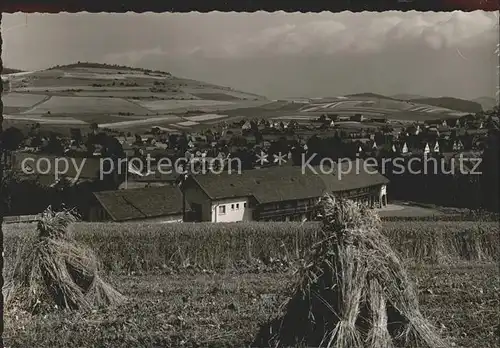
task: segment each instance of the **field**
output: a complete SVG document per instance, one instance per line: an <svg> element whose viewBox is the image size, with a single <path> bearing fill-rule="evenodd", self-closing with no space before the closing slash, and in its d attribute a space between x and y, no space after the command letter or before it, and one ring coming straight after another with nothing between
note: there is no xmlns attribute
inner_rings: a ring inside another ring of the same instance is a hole
<svg viewBox="0 0 500 348"><path fill-rule="evenodd" d="M87 91L77 92L73 94L77 96L90 97L124 98L137 99L179 99L195 99L192 95L180 92L161 92L163 93L152 92L147 89L132 89L127 90L117 90L107 89L100 91Z"/></svg>
<svg viewBox="0 0 500 348"><path fill-rule="evenodd" d="M70 125L80 125L88 127L89 123L75 118L69 117L46 117L34 115L30 116L31 115L25 116L20 116L4 115L4 120L9 120L14 122L12 123L38 123L42 124L44 123L48 124L63 125L69 126Z"/></svg>
<svg viewBox="0 0 500 348"><path fill-rule="evenodd" d="M111 276L111 281L129 298L129 302L119 307L84 313L59 313L29 321L26 317L18 316L17 320L7 314L5 338L7 347L131 347L248 347L259 327L276 314L287 294L286 290L293 278L289 273L279 272L257 273L233 273L207 274L186 272L173 275L157 275ZM449 337L457 347L478 348L492 348L497 346L498 300L498 271L496 266L484 264L472 265L463 265L413 268L411 271L419 285L419 299L423 313L431 318L443 336Z"/></svg>
<svg viewBox="0 0 500 348"><path fill-rule="evenodd" d="M52 114L85 113L94 113L111 114L121 112L127 112L135 114L145 114L150 111L130 102L122 99L114 98L92 97L66 97L54 96L45 102L24 113L27 114L45 114L49 112Z"/></svg>
<svg viewBox="0 0 500 348"><path fill-rule="evenodd" d="M177 125L185 127L184 126L190 127L188 126L193 126L198 124L198 122L190 121L185 121L181 122L175 124Z"/></svg>
<svg viewBox="0 0 500 348"><path fill-rule="evenodd" d="M2 100L4 104L4 107L31 107L36 104L46 99L46 96L42 95L27 94L21 93L10 93L2 96Z"/></svg>
<svg viewBox="0 0 500 348"><path fill-rule="evenodd" d="M183 108L188 107L199 107L210 106L229 105L233 103L227 101L205 100L157 100L153 101L137 100L136 102L142 106L150 110L155 111L164 111Z"/></svg>
<svg viewBox="0 0 500 348"><path fill-rule="evenodd" d="M8 347L225 347L248 346L261 325L276 315L294 277L292 273L303 249L316 241L317 224L276 223L188 224L165 225L157 224L93 224L82 223L73 225L72 232L76 239L92 247L100 257L106 277L129 298L128 302L118 307L86 312L59 312L29 320L23 313L7 313L5 338ZM417 283L422 310L445 337L449 337L458 347L485 348L496 346L498 329L499 282L497 265L499 254L499 225L494 222L414 222L384 222L384 232L395 249L406 258L412 279ZM35 225L5 225L7 272L23 234L33 232Z"/></svg>
<svg viewBox="0 0 500 348"><path fill-rule="evenodd" d="M191 121L200 121L213 120L227 117L226 115L212 114L205 114L204 115L188 116L183 117Z"/></svg>
<svg viewBox="0 0 500 348"><path fill-rule="evenodd" d="M124 129L133 129L137 126L153 126L159 124L163 124L181 120L179 117L172 115L167 115L165 116L159 116L147 118L127 120L125 121L119 121L108 123L102 123L98 126L105 128Z"/></svg>
<svg viewBox="0 0 500 348"><path fill-rule="evenodd" d="M311 100L308 104L304 105L297 110L301 115L309 115L316 118L322 114L334 114L340 116L352 116L356 114L361 114L368 117L385 117L390 120L405 120L422 121L432 119L460 117L466 114L466 113L441 107L415 103L407 101L374 96L354 96L318 99ZM294 119L296 115L291 115L290 120ZM287 116L281 116L280 119L287 119Z"/></svg>
<svg viewBox="0 0 500 348"><path fill-rule="evenodd" d="M165 72L154 72L131 68L124 68L95 64L89 69L84 63L46 70L7 75L11 83L10 92L3 95L8 119L14 121L48 123L60 125L73 125L78 124L87 125L91 122L103 123L109 128L132 129L139 124L144 127L157 124L158 120L143 121L129 124L119 121L115 124L107 115L123 114L136 115L136 119L168 112L180 114L195 110L206 113L215 113L222 110L245 108L269 102L264 97L198 81L175 77ZM65 118L69 113L79 120L69 119L65 124ZM43 118L50 115L53 119L49 120ZM207 121L214 121L211 116Z"/></svg>
<svg viewBox="0 0 500 348"><path fill-rule="evenodd" d="M291 100L281 100L271 101L261 96L203 82L176 77L166 73L145 71L140 69L117 67L95 64L91 67L84 67L85 63L51 69L10 75L11 91L3 96L9 119L30 122L49 123L53 125L87 125L92 122L103 124L109 129L132 130L139 125L143 129L160 124L158 119L144 120L149 116L159 116L168 113L177 115L193 122L179 125L187 130L194 129L198 130L209 127L218 122L217 118L200 116L190 117L185 112L194 111L209 114L222 114L227 115L226 121L230 121L252 118L263 118L289 121L293 120L306 121L316 119L323 114L334 114L340 116L352 116L358 113L368 117L385 118L396 121L421 121L433 119L458 117L466 113L442 107L424 104L412 101L400 100L370 93L326 98L302 99L298 102ZM108 116L128 112L130 121L141 120L127 123ZM177 120L167 118L161 125L168 126ZM445 100L443 105L454 105L451 101ZM46 116L52 116L52 120L45 120ZM66 118L69 114L75 118Z"/></svg>

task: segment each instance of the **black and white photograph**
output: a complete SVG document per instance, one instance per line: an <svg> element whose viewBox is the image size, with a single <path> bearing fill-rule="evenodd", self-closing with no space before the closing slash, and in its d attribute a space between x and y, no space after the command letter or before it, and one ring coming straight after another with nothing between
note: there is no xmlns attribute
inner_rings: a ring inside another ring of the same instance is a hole
<svg viewBox="0 0 500 348"><path fill-rule="evenodd" d="M288 12L88 13L3 13L1 19L2 91L0 109L0 222L3 241L3 347L113 347L398 348L496 348L500 331L498 262L500 258L499 193L499 11L286 13Z"/></svg>

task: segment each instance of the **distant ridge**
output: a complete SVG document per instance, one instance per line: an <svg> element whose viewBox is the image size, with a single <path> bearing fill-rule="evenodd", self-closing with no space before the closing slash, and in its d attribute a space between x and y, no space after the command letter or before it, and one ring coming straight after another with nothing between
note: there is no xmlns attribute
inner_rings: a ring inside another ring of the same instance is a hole
<svg viewBox="0 0 500 348"><path fill-rule="evenodd" d="M115 69L128 70L145 72L150 73L159 73L161 74L172 75L168 72L162 71L128 66L113 64L102 63L90 62L77 62L73 63L64 65L58 65L48 68L47 70L59 69L64 68L102 68Z"/></svg>
<svg viewBox="0 0 500 348"><path fill-rule="evenodd" d="M489 97L481 97L474 99L471 101L478 103L482 106L483 110L487 111L488 110L492 110L498 103L495 98Z"/></svg>
<svg viewBox="0 0 500 348"><path fill-rule="evenodd" d="M482 112L483 110L482 106L478 103L473 101L456 98L448 97L441 97L437 98L428 98L412 99L409 101L416 103L424 104L456 110L464 112L473 113Z"/></svg>
<svg viewBox="0 0 500 348"><path fill-rule="evenodd" d="M379 94L368 92L363 92L365 93L360 93L344 95L347 97L365 97L374 98L385 99L394 100L398 100L398 99L391 97Z"/></svg>
<svg viewBox="0 0 500 348"><path fill-rule="evenodd" d="M7 68L4 67L2 71L2 74L10 74L24 72L23 70Z"/></svg>
<svg viewBox="0 0 500 348"><path fill-rule="evenodd" d="M414 94L409 94L401 93L403 94L398 94L390 96L392 97L392 98L400 100L407 101L415 99L425 99L430 97Z"/></svg>

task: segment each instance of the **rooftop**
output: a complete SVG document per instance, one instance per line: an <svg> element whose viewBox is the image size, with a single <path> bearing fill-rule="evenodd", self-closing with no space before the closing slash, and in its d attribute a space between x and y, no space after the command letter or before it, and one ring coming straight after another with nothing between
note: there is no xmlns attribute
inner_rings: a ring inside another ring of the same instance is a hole
<svg viewBox="0 0 500 348"><path fill-rule="evenodd" d="M152 218L179 214L183 214L182 195L180 189L176 186L163 186L159 187L151 187L123 190L95 192L94 195L114 221L123 221L148 218Z"/></svg>
<svg viewBox="0 0 500 348"><path fill-rule="evenodd" d="M348 163L344 164L341 173L335 165L332 173L321 172L319 167L307 168L303 170L301 166L278 166L244 171L240 174L236 173L230 174L226 172L219 175L208 174L192 176L193 178L207 194L213 200L228 198L253 196L260 203L267 203L292 200L316 198L328 192L333 193L379 185L388 183L388 179L379 173L372 170L360 159L351 162L352 170L348 171Z"/></svg>

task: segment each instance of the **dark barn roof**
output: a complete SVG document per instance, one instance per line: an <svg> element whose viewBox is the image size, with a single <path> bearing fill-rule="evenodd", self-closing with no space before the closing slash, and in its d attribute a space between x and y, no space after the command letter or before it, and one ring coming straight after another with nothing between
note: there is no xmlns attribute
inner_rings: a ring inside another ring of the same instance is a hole
<svg viewBox="0 0 500 348"><path fill-rule="evenodd" d="M122 221L151 218L181 214L183 211L182 200L183 198L180 189L176 186L162 186L160 187L153 187L123 190L94 192L95 196L102 206L114 221Z"/></svg>
<svg viewBox="0 0 500 348"><path fill-rule="evenodd" d="M264 203L315 198L319 197L328 192L333 193L379 185L388 183L388 179L379 173L365 168L362 160L358 159L357 162L351 161L352 169L348 174L345 165L339 180L338 169L334 167L334 172L330 174L320 172L319 167L313 167L317 173L306 167L303 172L301 166L278 166L244 171L240 174L236 173L230 174L226 172L219 175L206 174L193 176L193 178L212 200L239 197L253 196L260 203Z"/></svg>

